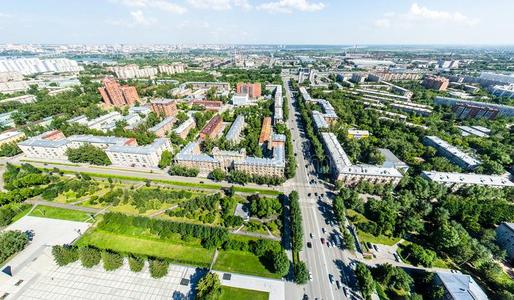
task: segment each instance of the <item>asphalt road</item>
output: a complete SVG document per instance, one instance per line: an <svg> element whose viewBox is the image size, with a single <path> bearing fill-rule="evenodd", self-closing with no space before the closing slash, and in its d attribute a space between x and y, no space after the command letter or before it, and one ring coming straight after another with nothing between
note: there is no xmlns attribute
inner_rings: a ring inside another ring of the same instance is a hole
<svg viewBox="0 0 514 300"><path fill-rule="evenodd" d="M349 266L350 261L349 252L340 248L333 243L335 236L341 237L332 209L331 199L327 195L331 195L330 186L319 179L314 166L310 157L308 141L303 133L301 117L296 115L296 110L293 105L294 101L287 84L287 78L283 78L286 98L288 98L289 112L288 126L291 130L298 168L295 176L286 189L298 191L303 220L304 238L304 249L300 254L301 259L305 261L312 275L312 280L303 286L303 292L310 299L348 299L343 292L343 286L353 286L354 282L352 272ZM327 246L327 241L331 242L331 247ZM307 242L311 243L311 248L307 247ZM340 288L337 287L336 281L339 281ZM326 243L320 242L323 237Z"/></svg>

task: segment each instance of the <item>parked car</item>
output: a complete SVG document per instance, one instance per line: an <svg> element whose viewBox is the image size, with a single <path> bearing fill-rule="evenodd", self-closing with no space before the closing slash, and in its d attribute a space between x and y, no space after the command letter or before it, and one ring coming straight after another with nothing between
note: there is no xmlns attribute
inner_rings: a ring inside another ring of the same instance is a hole
<svg viewBox="0 0 514 300"><path fill-rule="evenodd" d="M334 281L333 276L332 274L329 274L329 280L332 285Z"/></svg>
<svg viewBox="0 0 514 300"><path fill-rule="evenodd" d="M336 281L336 285L339 290L341 287L339 281Z"/></svg>
<svg viewBox="0 0 514 300"><path fill-rule="evenodd" d="M309 280L312 281L313 281L313 279L312 272L309 272Z"/></svg>
<svg viewBox="0 0 514 300"><path fill-rule="evenodd" d="M325 239L323 238L320 239L320 240L323 245L325 243Z"/></svg>
<svg viewBox="0 0 514 300"><path fill-rule="evenodd" d="M312 248L312 246L311 242L307 242L307 246L308 248Z"/></svg>
<svg viewBox="0 0 514 300"><path fill-rule="evenodd" d="M311 232L310 234L310 238L312 239L313 238L313 234Z"/></svg>

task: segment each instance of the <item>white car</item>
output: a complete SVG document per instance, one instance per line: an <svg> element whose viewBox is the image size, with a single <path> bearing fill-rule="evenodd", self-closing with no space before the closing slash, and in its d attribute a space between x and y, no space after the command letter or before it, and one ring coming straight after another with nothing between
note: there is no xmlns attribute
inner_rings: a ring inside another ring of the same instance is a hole
<svg viewBox="0 0 514 300"><path fill-rule="evenodd" d="M311 272L309 272L309 280L312 281L313 281L313 277Z"/></svg>

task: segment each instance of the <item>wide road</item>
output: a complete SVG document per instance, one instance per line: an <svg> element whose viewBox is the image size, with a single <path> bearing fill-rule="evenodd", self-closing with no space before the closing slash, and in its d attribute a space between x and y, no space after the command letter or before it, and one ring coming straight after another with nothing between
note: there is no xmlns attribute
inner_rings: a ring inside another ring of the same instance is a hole
<svg viewBox="0 0 514 300"><path fill-rule="evenodd" d="M352 286L354 281L351 274L351 270L348 266L350 262L348 251L344 251L333 243L336 235L342 239L332 210L330 186L319 179L311 159L308 141L304 133L303 123L293 104L295 100L289 88L288 78L284 77L283 81L289 109L288 126L291 130L298 168L295 177L287 183L285 189L289 191L296 190L299 194L303 220L304 238L304 249L300 254L301 259L305 261L311 273L313 279L304 286L304 293L310 299L348 299L343 292L343 286ZM331 241L331 246L327 246L327 241ZM307 242L311 244L311 248L307 247ZM320 242L322 237L326 243ZM336 281L339 282L340 289L337 286Z"/></svg>

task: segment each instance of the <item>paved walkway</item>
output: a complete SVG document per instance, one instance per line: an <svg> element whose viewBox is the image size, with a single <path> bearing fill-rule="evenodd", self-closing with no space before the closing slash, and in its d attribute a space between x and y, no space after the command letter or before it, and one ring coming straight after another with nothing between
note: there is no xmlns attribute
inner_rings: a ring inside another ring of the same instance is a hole
<svg viewBox="0 0 514 300"><path fill-rule="evenodd" d="M245 236L260 238L278 241L281 241L281 238L271 235L271 236L269 235L251 232L242 231L232 230L231 233L233 234Z"/></svg>
<svg viewBox="0 0 514 300"><path fill-rule="evenodd" d="M79 206L71 204L61 203L42 200L36 199L31 199L24 202L26 203L36 205L48 206L53 207L68 209L82 211L84 212L96 214L102 211L105 211L105 209L96 208Z"/></svg>
<svg viewBox="0 0 514 300"><path fill-rule="evenodd" d="M231 287L247 289L261 291L265 291L269 293L269 300L285 300L285 281L245 275L236 274L230 273L232 277L228 280L223 279L224 272L215 271L220 277L222 285Z"/></svg>

